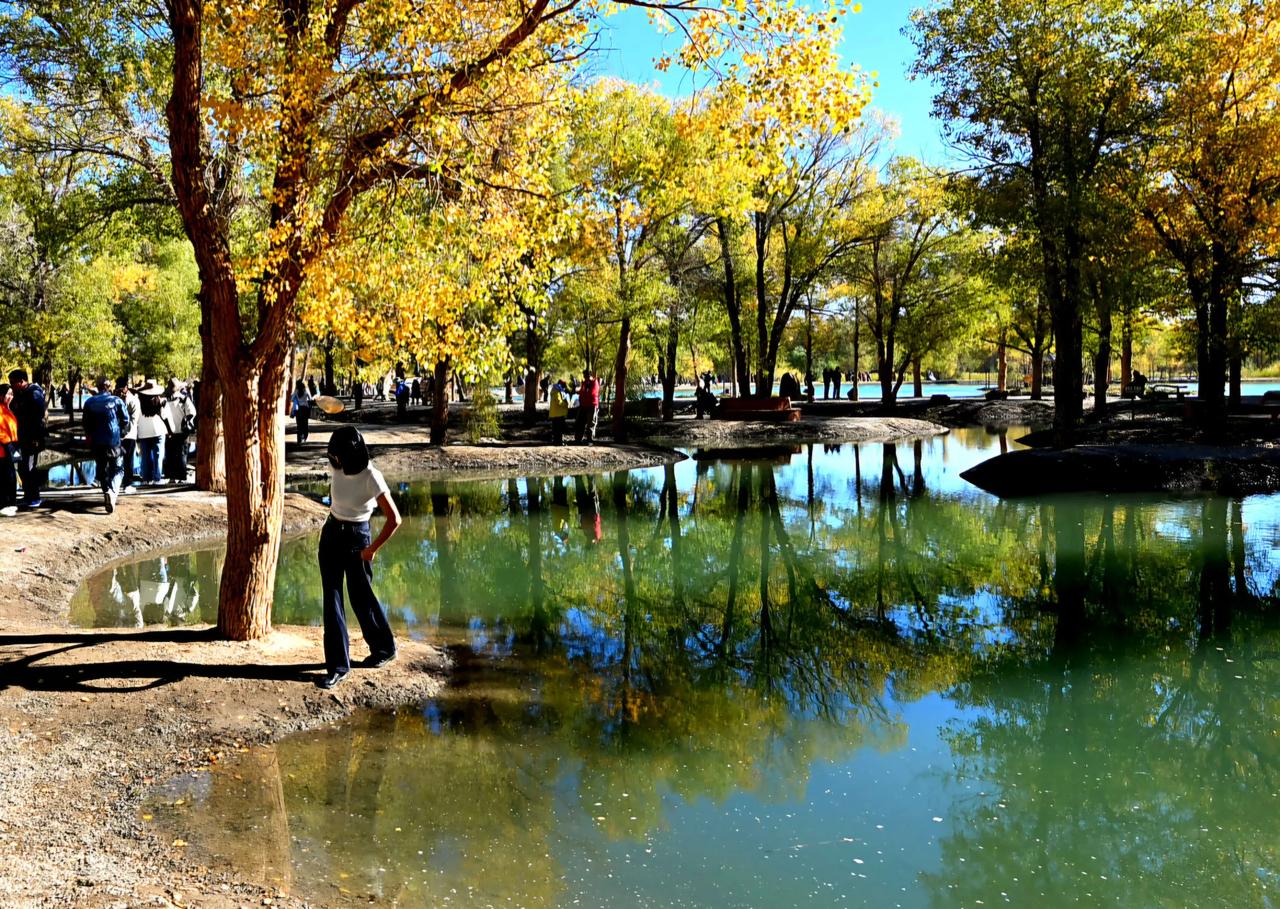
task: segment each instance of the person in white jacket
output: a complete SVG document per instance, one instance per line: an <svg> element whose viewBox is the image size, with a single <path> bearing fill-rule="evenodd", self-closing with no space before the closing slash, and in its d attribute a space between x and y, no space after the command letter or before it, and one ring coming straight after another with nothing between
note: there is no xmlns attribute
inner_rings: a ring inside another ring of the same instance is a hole
<svg viewBox="0 0 1280 909"><path fill-rule="evenodd" d="M187 481L187 441L195 426L196 409L182 381L171 378L168 383L162 414L164 418L167 431L165 447L164 468L165 477L172 483L182 483Z"/></svg>
<svg viewBox="0 0 1280 909"><path fill-rule="evenodd" d="M134 485L136 479L135 468L135 454L137 450L138 426L142 416L139 396L129 387L127 377L121 377L117 381L114 393L124 401L130 419L130 427L122 440L124 474L122 484L123 491L128 492Z"/></svg>
<svg viewBox="0 0 1280 909"><path fill-rule="evenodd" d="M160 462L160 452L162 443L167 433L166 425L163 413L165 406L164 389L153 381L147 381L138 392L141 415L137 424L137 441L141 464L141 475L142 485L156 485L161 481Z"/></svg>

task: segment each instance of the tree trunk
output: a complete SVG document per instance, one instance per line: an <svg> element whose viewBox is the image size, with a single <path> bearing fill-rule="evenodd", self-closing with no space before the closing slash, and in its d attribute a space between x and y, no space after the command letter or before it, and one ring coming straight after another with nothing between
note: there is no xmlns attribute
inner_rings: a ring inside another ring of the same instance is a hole
<svg viewBox="0 0 1280 909"><path fill-rule="evenodd" d="M755 397L760 398L769 398L772 394L773 376L768 364L768 319L766 269L766 262L769 227L764 213L758 212L753 216L754 227L756 315L756 341L757 345L756 360L756 377Z"/></svg>
<svg viewBox="0 0 1280 909"><path fill-rule="evenodd" d="M1099 418L1105 417L1108 412L1107 394L1111 356L1112 316L1110 300L1104 294L1099 296L1097 308L1098 325L1098 347L1094 361L1094 384L1095 394L1094 415Z"/></svg>
<svg viewBox="0 0 1280 909"><path fill-rule="evenodd" d="M202 315L200 333L202 352L200 383L197 405L195 478L197 489L221 494L226 491L225 442L223 431L223 410L221 386L218 376L205 316Z"/></svg>
<svg viewBox="0 0 1280 909"><path fill-rule="evenodd" d="M1122 313L1121 346L1121 360L1120 364L1122 389L1132 383L1132 377L1133 340L1132 331L1132 316L1130 310L1126 307Z"/></svg>
<svg viewBox="0 0 1280 909"><path fill-rule="evenodd" d="M1042 348L1036 347L1031 354L1031 400L1039 401L1043 399L1044 353Z"/></svg>
<svg viewBox="0 0 1280 909"><path fill-rule="evenodd" d="M523 402L523 418L526 426L533 426L537 420L538 391L542 376L541 369L540 344L532 319L530 317L526 332L526 358L530 366L529 373L534 385L535 395L525 394Z"/></svg>
<svg viewBox="0 0 1280 909"><path fill-rule="evenodd" d="M921 372L921 359L917 357L912 359L913 393L913 397L918 399L923 397L923 386Z"/></svg>
<svg viewBox="0 0 1280 909"><path fill-rule="evenodd" d="M897 392L895 386L895 368L891 354L882 345L878 359L878 376L881 388L882 398L882 408L888 411L896 410L896 402Z"/></svg>
<svg viewBox="0 0 1280 909"><path fill-rule="evenodd" d="M450 359L446 357L435 365L430 438L430 445L444 445L446 441L449 416L451 369Z"/></svg>
<svg viewBox="0 0 1280 909"><path fill-rule="evenodd" d="M326 340L323 349L323 373L324 377L323 386L323 393L332 396L337 394L335 379L335 368L333 352L335 340L331 337Z"/></svg>
<svg viewBox="0 0 1280 909"><path fill-rule="evenodd" d="M859 400L860 342L860 303L855 299L854 309L853 355L853 373L850 377L851 383L851 391L850 400L855 402Z"/></svg>
<svg viewBox="0 0 1280 909"><path fill-rule="evenodd" d="M82 384L82 372L81 368L77 366L72 368L69 372L68 380L69 398L68 416L71 423L75 423L75 404L77 388Z"/></svg>
<svg viewBox="0 0 1280 909"><path fill-rule="evenodd" d="M678 330L673 326L668 336L666 350L666 371L662 374L663 392L661 416L663 422L674 422L674 397L676 382L676 363L678 351ZM695 374L695 386L699 383Z"/></svg>
<svg viewBox="0 0 1280 909"><path fill-rule="evenodd" d="M271 631L271 612L282 525L284 493L284 424L280 404L285 376L283 346L259 374L246 363L241 363L236 381L222 383L226 434L227 504L227 553L220 587L218 621L219 634L231 640L254 640L265 636Z"/></svg>
<svg viewBox="0 0 1280 909"><path fill-rule="evenodd" d="M1080 286L1078 271L1079 256L1068 257L1068 270L1074 274L1064 281L1064 286L1051 298L1051 313L1056 352L1053 368L1054 390L1054 428L1055 444L1060 447L1067 447L1074 443L1083 412L1082 333L1082 314Z"/></svg>
<svg viewBox="0 0 1280 909"><path fill-rule="evenodd" d="M1002 329L999 341L997 347L997 389L1002 392L1007 390L1007 348L1005 334L1005 330Z"/></svg>
<svg viewBox="0 0 1280 909"><path fill-rule="evenodd" d="M34 369L32 375L32 381L43 388L50 397L52 393L53 366L52 361L46 356Z"/></svg>
<svg viewBox="0 0 1280 909"><path fill-rule="evenodd" d="M619 334L619 341L614 368L613 434L615 442L625 442L627 438L625 415L626 397L626 387L629 353L631 345L631 318L625 315L621 320Z"/></svg>
<svg viewBox="0 0 1280 909"><path fill-rule="evenodd" d="M737 290L736 274L731 250L727 219L722 217L717 219L717 227L725 276L724 280L726 309L730 324L730 334L734 373L735 391L736 396L744 397L750 394L750 373L741 322L740 301Z"/></svg>

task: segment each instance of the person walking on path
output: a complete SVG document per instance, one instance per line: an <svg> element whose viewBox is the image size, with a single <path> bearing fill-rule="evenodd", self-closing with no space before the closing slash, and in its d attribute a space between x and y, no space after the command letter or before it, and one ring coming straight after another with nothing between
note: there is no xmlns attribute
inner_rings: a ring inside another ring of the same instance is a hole
<svg viewBox="0 0 1280 909"><path fill-rule="evenodd" d="M0 383L0 516L11 517L17 513L17 483L16 462L18 455L18 436L17 419L8 407L13 395L8 383Z"/></svg>
<svg viewBox="0 0 1280 909"><path fill-rule="evenodd" d="M168 384L162 412L167 429L164 458L164 476L172 483L184 483L187 479L187 440L195 427L196 409L186 391L185 384L171 377Z"/></svg>
<svg viewBox="0 0 1280 909"><path fill-rule="evenodd" d="M585 435L587 444L594 444L598 418L598 410L600 389L598 380L590 369L583 372L583 381L578 390L578 406L575 431L575 438L578 443L582 443Z"/></svg>
<svg viewBox="0 0 1280 909"><path fill-rule="evenodd" d="M161 446L167 432L165 421L162 415L164 407L164 390L153 381L148 381L138 392L141 416L138 422L137 442L141 462L140 466L142 485L157 485L161 481L160 464L160 456Z"/></svg>
<svg viewBox="0 0 1280 909"><path fill-rule="evenodd" d="M550 389L550 419L552 431L552 444L557 445L562 445L567 424L569 401L567 388L563 379L558 379Z"/></svg>
<svg viewBox="0 0 1280 909"><path fill-rule="evenodd" d="M31 383L25 370L15 368L8 376L13 394L10 409L17 420L19 453L17 468L23 487L23 507L36 508L42 505L41 492L44 476L38 465L38 454L45 448L47 437L47 402L43 389L37 384Z"/></svg>
<svg viewBox="0 0 1280 909"><path fill-rule="evenodd" d="M95 461L98 479L102 487L105 507L108 515L114 512L120 492L123 475L123 438L128 432L131 424L126 404L112 392L112 383L103 375L94 383L97 393L84 402L82 412L85 434Z"/></svg>
<svg viewBox="0 0 1280 909"><path fill-rule="evenodd" d="M122 437L121 445L123 453L123 470L122 491L127 492L133 488L137 478L135 471L135 457L137 449L138 429L142 414L139 398L130 388L126 377L121 377L116 381L115 394L124 402L129 419L129 426L127 431Z"/></svg>
<svg viewBox="0 0 1280 909"><path fill-rule="evenodd" d="M309 421L314 403L314 396L309 392L307 384L300 378L296 383L291 405L296 424L296 438L299 445L305 444L309 437Z"/></svg>
<svg viewBox="0 0 1280 909"><path fill-rule="evenodd" d="M361 434L352 426L340 426L329 438L327 453L331 468L330 514L321 532L318 554L323 592L324 647L326 675L317 685L330 689L342 681L350 670L349 641L343 595L343 581L370 653L363 666L375 668L385 665L396 657L396 646L386 613L372 588L373 564L377 552L399 528L402 520L382 473L370 463L367 446ZM378 537L373 540L369 521L377 508L386 517Z"/></svg>

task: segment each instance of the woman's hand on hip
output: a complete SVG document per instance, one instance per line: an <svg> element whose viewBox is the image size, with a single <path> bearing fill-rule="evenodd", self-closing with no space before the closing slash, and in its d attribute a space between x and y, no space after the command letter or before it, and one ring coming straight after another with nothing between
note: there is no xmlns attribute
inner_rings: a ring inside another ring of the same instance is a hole
<svg viewBox="0 0 1280 909"><path fill-rule="evenodd" d="M371 545L362 550L360 554L363 561L370 562L374 561L377 552L377 548Z"/></svg>

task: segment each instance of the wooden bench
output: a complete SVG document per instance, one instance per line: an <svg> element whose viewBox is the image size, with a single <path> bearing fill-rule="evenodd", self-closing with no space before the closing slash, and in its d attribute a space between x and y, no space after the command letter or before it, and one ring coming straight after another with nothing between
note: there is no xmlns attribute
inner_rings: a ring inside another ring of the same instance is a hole
<svg viewBox="0 0 1280 909"><path fill-rule="evenodd" d="M1275 420L1280 414L1280 391L1271 390L1264 393L1261 402L1261 406L1264 411L1270 411L1270 419Z"/></svg>
<svg viewBox="0 0 1280 909"><path fill-rule="evenodd" d="M1153 398L1162 400L1167 399L1171 396L1180 401L1185 397L1185 386L1174 383L1155 383L1149 385L1149 396Z"/></svg>
<svg viewBox="0 0 1280 909"><path fill-rule="evenodd" d="M768 398L733 398L721 399L713 418L723 420L733 420L775 422L793 422L801 420L801 412L793 408L789 397L772 397Z"/></svg>

